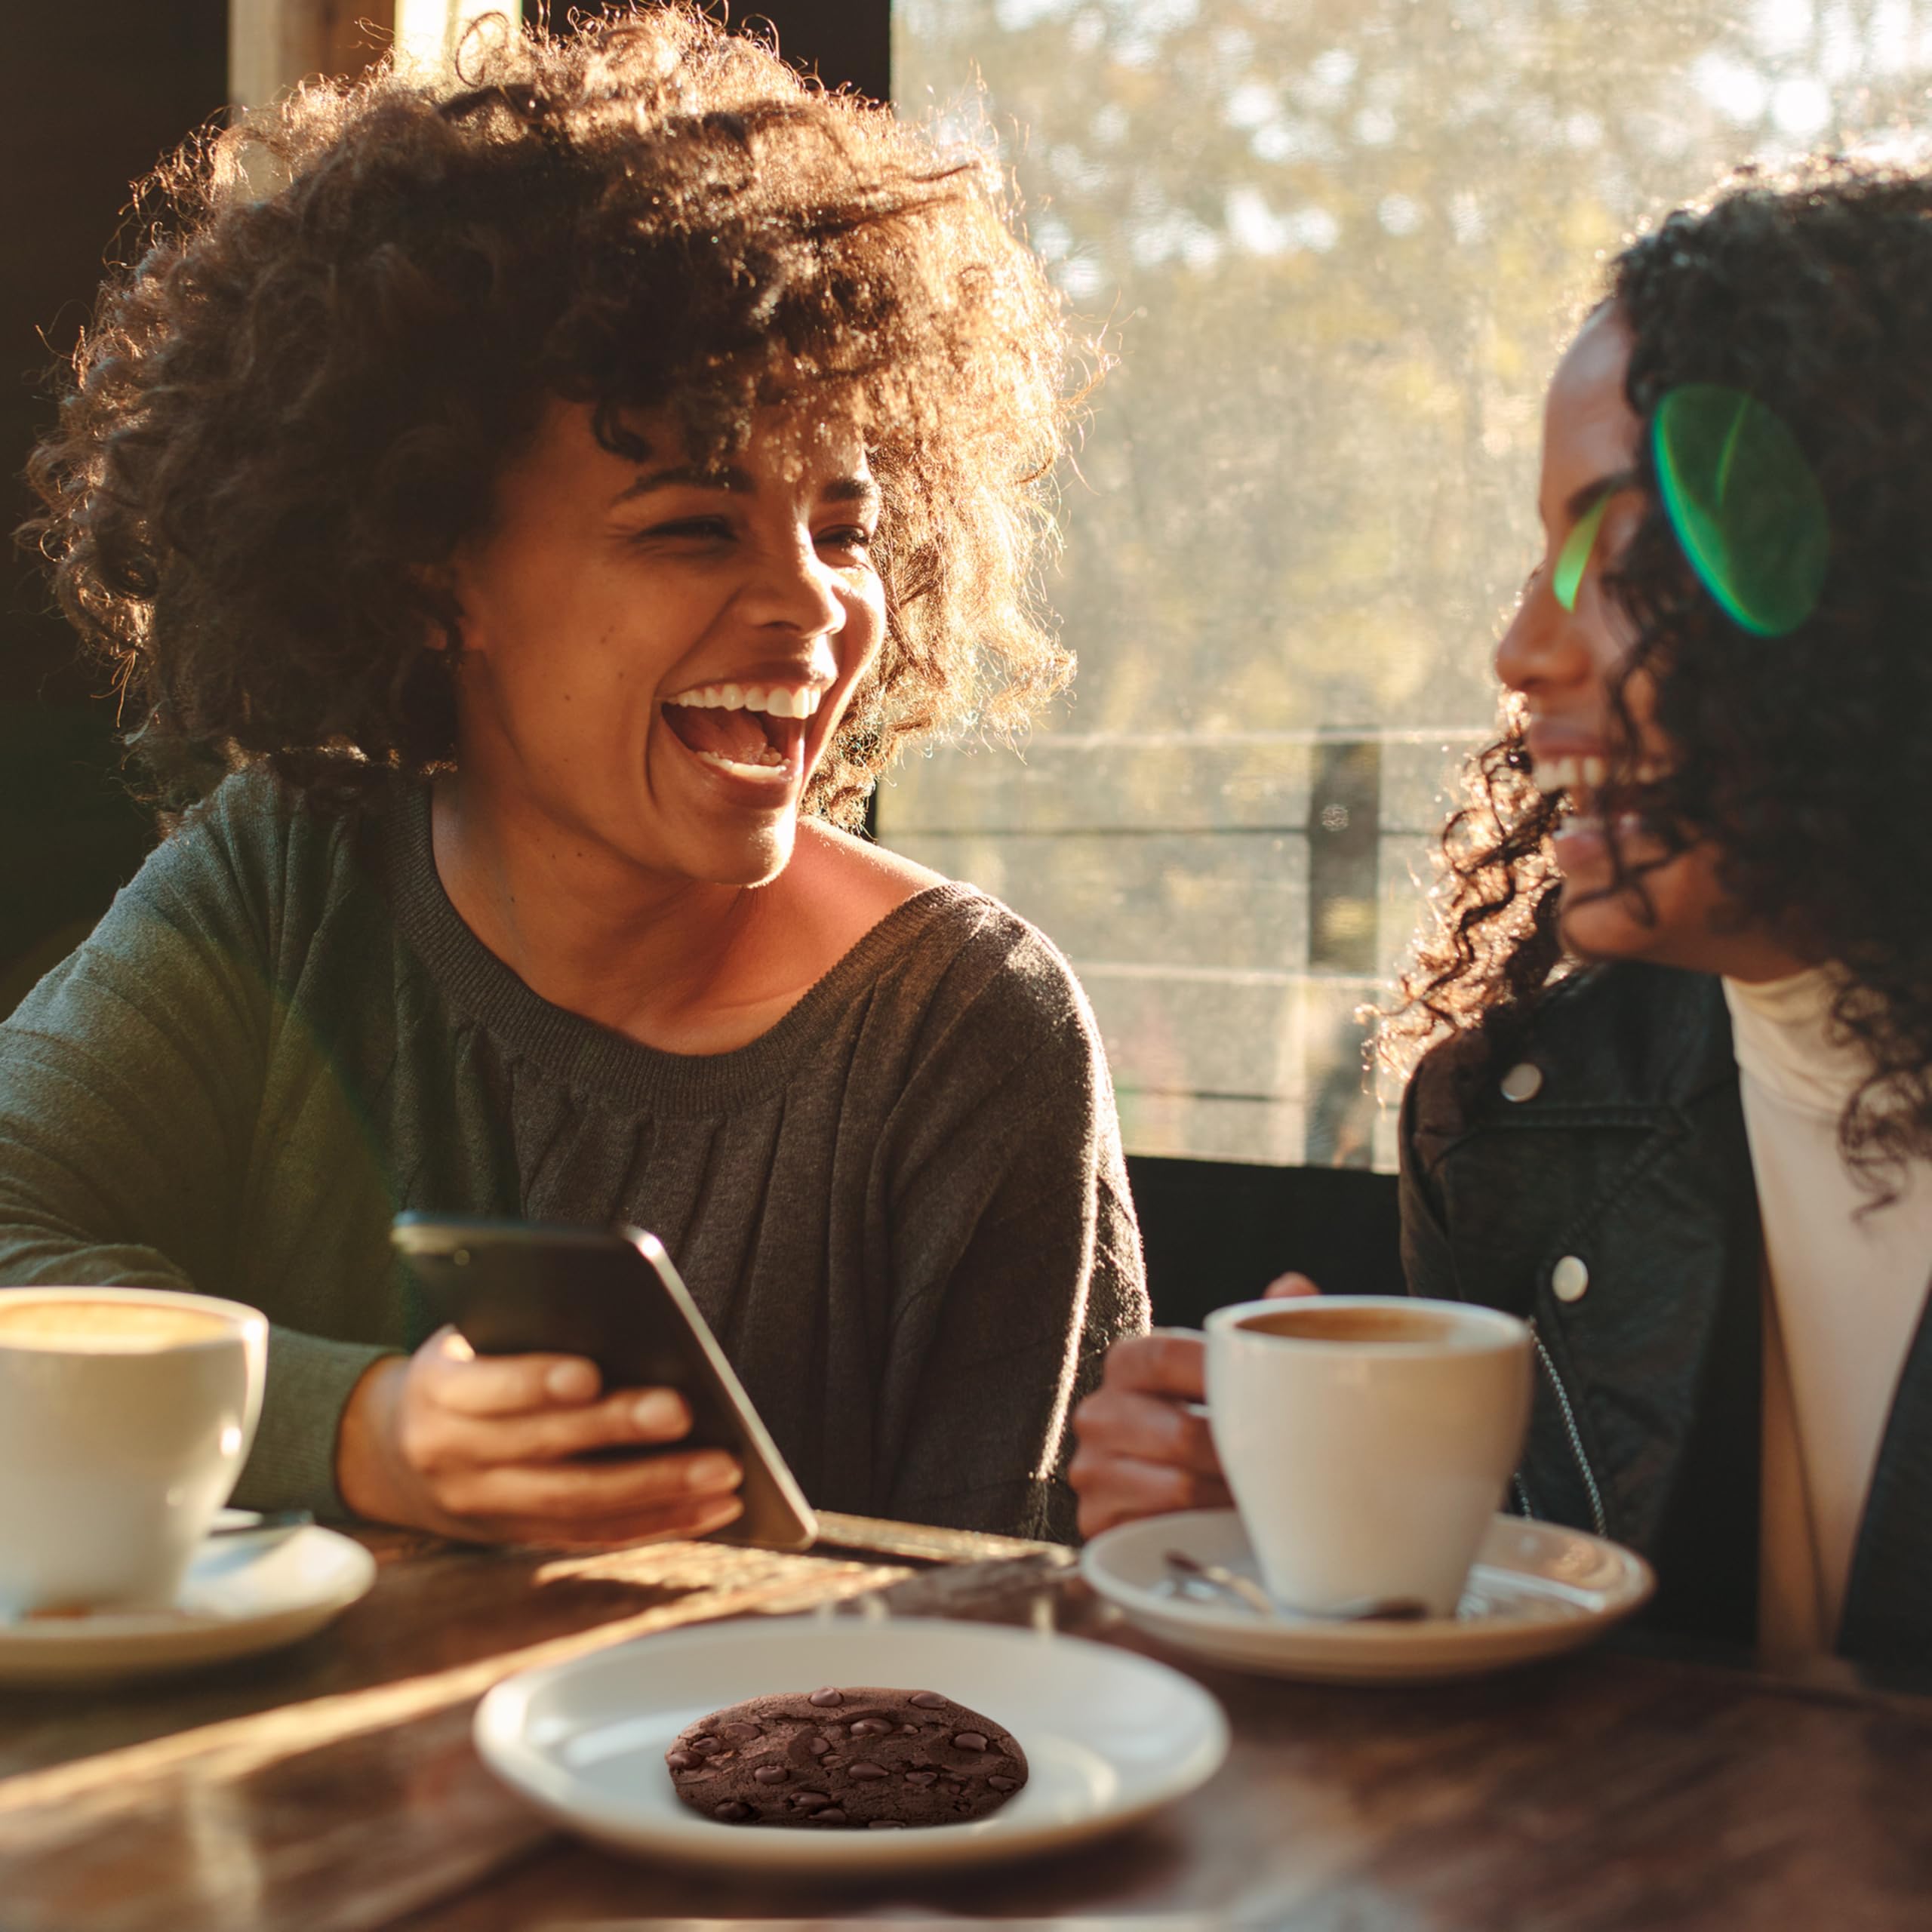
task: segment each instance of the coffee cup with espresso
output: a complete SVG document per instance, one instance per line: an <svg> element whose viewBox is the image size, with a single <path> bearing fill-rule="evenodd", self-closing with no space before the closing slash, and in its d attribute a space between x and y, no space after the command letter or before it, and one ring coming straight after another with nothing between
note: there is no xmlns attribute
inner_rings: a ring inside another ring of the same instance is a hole
<svg viewBox="0 0 1932 1932"><path fill-rule="evenodd" d="M268 1324L260 1312L229 1300L168 1291L91 1287L0 1288L0 1616L165 1607L174 1601L194 1550L232 1491L253 1439L263 1395Z"/></svg>
<svg viewBox="0 0 1932 1932"><path fill-rule="evenodd" d="M1331 1615L1354 1604L1392 1598L1420 1600L1433 1616L1453 1616L1478 1548L1521 1457L1531 1404L1531 1337L1525 1324L1503 1312L1461 1303L1387 1297L1325 1297L1234 1304L1207 1318L1206 1384L1210 1426L1220 1463L1269 1593L1286 1610Z"/></svg>

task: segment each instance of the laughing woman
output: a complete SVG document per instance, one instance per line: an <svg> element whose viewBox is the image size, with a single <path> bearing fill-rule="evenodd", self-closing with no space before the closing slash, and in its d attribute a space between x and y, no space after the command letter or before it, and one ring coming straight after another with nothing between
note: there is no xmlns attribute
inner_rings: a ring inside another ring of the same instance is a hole
<svg viewBox="0 0 1932 1932"><path fill-rule="evenodd" d="M1421 954L1383 1043L1396 1060L1426 1049L1403 1106L1401 1221L1411 1291L1504 1306L1536 1324L1538 1394L1515 1505L1637 1546L1657 1564L1660 1621L1777 1655L1932 1661L1932 571L1922 531L1932 494L1932 179L1823 164L1787 185L1752 180L1633 244L1555 375L1546 407L1540 506L1546 549L1496 656L1509 718L1443 842L1444 922ZM1227 1499L1203 1424L1183 1401L1200 1392L1198 1342L1177 1335L1126 1341L1078 1420L1082 1527Z"/></svg>
<svg viewBox="0 0 1932 1932"><path fill-rule="evenodd" d="M689 1419L667 1392L601 1391L588 1363L537 1357L479 1359L426 1321L388 1257L388 1223L402 1208L647 1226L665 1240L803 1487L818 1506L1023 1534L1071 1534L1063 1421L1113 1338L1145 1323L1145 1297L1107 1079L1090 1011L1052 948L998 903L863 842L850 831L889 757L935 726L1016 721L1066 672L1027 600L1045 521L1038 494L1063 434L1067 344L1048 289L979 165L943 156L883 112L807 87L766 50L672 8L552 38L503 31L474 51L461 89L435 95L389 76L318 89L163 168L153 246L105 291L56 432L35 455L40 542L69 616L120 681L148 768L194 801L90 939L0 1028L0 1281L186 1286L260 1305L274 1321L264 1417L239 1500L341 1511L478 1539L599 1540L706 1531L735 1515L737 1469L716 1455L583 1460L604 1444L675 1443Z"/></svg>

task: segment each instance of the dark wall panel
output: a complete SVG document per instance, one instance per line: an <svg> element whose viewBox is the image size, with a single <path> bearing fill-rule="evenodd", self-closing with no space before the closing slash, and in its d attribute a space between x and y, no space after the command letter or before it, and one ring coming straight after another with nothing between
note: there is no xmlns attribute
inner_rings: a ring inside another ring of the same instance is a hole
<svg viewBox="0 0 1932 1932"><path fill-rule="evenodd" d="M1275 1168L1137 1156L1127 1163L1143 1235L1155 1321L1161 1325L1196 1327L1212 1308L1259 1297L1274 1277L1292 1269L1307 1274L1328 1293L1398 1294L1405 1292L1400 1261L1395 1177L1352 1169Z"/></svg>
<svg viewBox="0 0 1932 1932"><path fill-rule="evenodd" d="M30 445L53 420L47 371L74 346L106 258L124 226L131 183L194 127L224 107L227 11L222 0L91 0L82 8L35 1L7 9L8 51L0 63L0 232L7 237L7 262L0 272L0 450L5 452L0 515L9 534L31 507L22 472ZM149 823L118 786L112 712L99 670L78 663L69 630L51 611L43 580L32 558L9 547L0 554L0 1012L95 918L147 848Z"/></svg>

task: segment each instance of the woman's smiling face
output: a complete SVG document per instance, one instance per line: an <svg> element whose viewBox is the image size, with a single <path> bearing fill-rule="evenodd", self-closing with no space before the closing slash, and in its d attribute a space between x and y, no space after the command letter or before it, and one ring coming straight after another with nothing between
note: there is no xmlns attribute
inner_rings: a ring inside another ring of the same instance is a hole
<svg viewBox="0 0 1932 1932"><path fill-rule="evenodd" d="M1758 981L1797 971L1805 961L1746 922L1718 881L1717 849L1700 843L1675 856L1632 815L1608 825L1597 814L1595 792L1608 771L1621 768L1641 782L1669 770L1676 753L1654 721L1654 688L1641 671L1624 681L1621 718L1614 690L1632 641L1629 620L1605 592L1602 578L1631 540L1647 507L1635 477L1641 425L1626 398L1631 338L1621 315L1607 306L1591 316L1558 366L1546 401L1540 500L1546 551L1496 654L1498 676L1524 698L1537 782L1546 792L1567 794L1571 810L1555 835L1554 854L1562 875L1561 931L1567 947L1586 958L1635 958ZM1586 566L1577 577L1570 538L1600 503L1603 506ZM1612 841L1627 875L1641 871L1641 886L1617 884Z"/></svg>
<svg viewBox="0 0 1932 1932"><path fill-rule="evenodd" d="M790 858L804 786L879 649L884 632L884 591L870 555L879 500L856 432L782 418L762 422L745 449L717 469L694 466L667 416L649 414L628 422L651 453L641 464L605 449L593 436L588 406L552 401L532 439L499 478L492 526L459 551L453 570L465 645L458 675L459 770L466 796L559 856L601 854L664 880L752 885L774 878Z"/></svg>

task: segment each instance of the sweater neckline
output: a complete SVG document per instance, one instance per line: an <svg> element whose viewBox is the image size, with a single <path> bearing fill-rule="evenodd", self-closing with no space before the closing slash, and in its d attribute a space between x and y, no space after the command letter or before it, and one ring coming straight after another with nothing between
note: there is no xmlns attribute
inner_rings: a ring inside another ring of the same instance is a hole
<svg viewBox="0 0 1932 1932"><path fill-rule="evenodd" d="M769 1029L742 1046L717 1054L688 1054L651 1047L543 998L483 943L453 906L434 863L429 783L408 786L388 812L384 846L392 912L399 931L445 996L510 1054L542 1068L571 1090L603 1095L629 1107L701 1113L743 1104L783 1085L855 998L913 946L937 917L978 897L974 888L949 880L912 895L875 924Z"/></svg>

